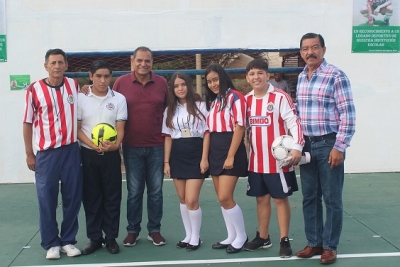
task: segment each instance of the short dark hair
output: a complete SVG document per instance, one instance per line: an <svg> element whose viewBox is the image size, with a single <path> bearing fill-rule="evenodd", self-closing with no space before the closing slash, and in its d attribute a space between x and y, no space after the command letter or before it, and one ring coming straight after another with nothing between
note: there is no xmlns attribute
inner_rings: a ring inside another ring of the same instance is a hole
<svg viewBox="0 0 400 267"><path fill-rule="evenodd" d="M268 74L268 62L266 60L259 58L257 59L253 59L255 60L250 61L246 67L246 74L252 69L256 69L265 70Z"/></svg>
<svg viewBox="0 0 400 267"><path fill-rule="evenodd" d="M152 59L153 57L152 52L148 47L144 46L139 46L141 47L138 47L134 50L133 55L134 59L135 58L138 51L141 51L150 52L151 56Z"/></svg>
<svg viewBox="0 0 400 267"><path fill-rule="evenodd" d="M50 55L62 55L64 57L64 61L67 62L67 58L66 53L61 49L58 48L54 49L50 49L46 52L45 57L45 61L46 63Z"/></svg>
<svg viewBox="0 0 400 267"><path fill-rule="evenodd" d="M99 69L108 69L111 75L112 73L111 65L106 61L104 60L95 60L97 61L93 61L91 65L89 70L92 75Z"/></svg>
<svg viewBox="0 0 400 267"><path fill-rule="evenodd" d="M300 48L301 50L303 40L308 39L319 38L320 43L321 47L325 47L325 44L324 39L320 34L312 33L305 33L307 34L303 35L300 41Z"/></svg>

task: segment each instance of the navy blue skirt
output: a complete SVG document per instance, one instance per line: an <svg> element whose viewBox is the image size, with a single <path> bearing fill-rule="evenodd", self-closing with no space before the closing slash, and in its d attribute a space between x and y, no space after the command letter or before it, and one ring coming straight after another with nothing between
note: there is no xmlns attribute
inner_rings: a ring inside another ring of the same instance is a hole
<svg viewBox="0 0 400 267"><path fill-rule="evenodd" d="M223 169L223 165L227 157L228 152L230 147L233 135L233 132L212 132L210 136L209 162L210 168L210 174L213 176L227 175L231 176L246 177L248 173L248 162L246 150L243 140L240 144L234 158L234 163L232 169Z"/></svg>
<svg viewBox="0 0 400 267"><path fill-rule="evenodd" d="M169 161L170 167L171 178L186 179L203 179L209 176L209 172L202 174L200 171L200 164L202 156L203 148L203 138L197 137L193 137L189 138L172 139L172 144L171 153Z"/></svg>

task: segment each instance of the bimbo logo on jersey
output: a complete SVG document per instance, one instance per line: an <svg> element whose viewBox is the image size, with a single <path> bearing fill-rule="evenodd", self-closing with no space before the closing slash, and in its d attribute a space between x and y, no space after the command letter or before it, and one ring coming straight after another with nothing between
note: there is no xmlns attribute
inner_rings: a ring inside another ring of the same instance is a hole
<svg viewBox="0 0 400 267"><path fill-rule="evenodd" d="M270 120L269 116L252 116L249 118L249 122L250 126L269 126L271 124L271 120Z"/></svg>

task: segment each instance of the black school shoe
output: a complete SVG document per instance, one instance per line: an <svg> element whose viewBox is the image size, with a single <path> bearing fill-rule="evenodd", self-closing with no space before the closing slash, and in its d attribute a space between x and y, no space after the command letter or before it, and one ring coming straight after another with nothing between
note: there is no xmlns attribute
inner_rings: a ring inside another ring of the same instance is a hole
<svg viewBox="0 0 400 267"><path fill-rule="evenodd" d="M218 242L212 245L213 250L214 249L225 249L231 244L223 244L219 242Z"/></svg>
<svg viewBox="0 0 400 267"><path fill-rule="evenodd" d="M189 245L188 244L187 242L179 241L176 245L177 248L185 248Z"/></svg>
<svg viewBox="0 0 400 267"><path fill-rule="evenodd" d="M240 252L248 241L248 239L247 237L244 243L240 248L236 248L231 245L230 245L226 248L226 252L229 253L236 253Z"/></svg>
<svg viewBox="0 0 400 267"><path fill-rule="evenodd" d="M199 241L198 245L194 245L188 244L186 248L187 251L191 251L196 250L200 247L201 243L201 242L200 238Z"/></svg>
<svg viewBox="0 0 400 267"><path fill-rule="evenodd" d="M102 242L91 241L82 249L81 254L83 255L87 255L91 254L97 250L101 248L102 248Z"/></svg>
<svg viewBox="0 0 400 267"><path fill-rule="evenodd" d="M110 239L112 240L107 240L106 243L106 247L109 253L114 254L120 253L119 252L119 246L116 241L115 239Z"/></svg>

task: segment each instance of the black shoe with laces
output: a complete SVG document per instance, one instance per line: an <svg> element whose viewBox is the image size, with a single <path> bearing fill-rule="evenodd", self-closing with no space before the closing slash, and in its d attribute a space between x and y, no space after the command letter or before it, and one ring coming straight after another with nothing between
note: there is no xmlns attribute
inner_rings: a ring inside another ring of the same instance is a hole
<svg viewBox="0 0 400 267"><path fill-rule="evenodd" d="M288 258L292 256L292 251L290 243L288 237L283 237L280 242L280 247L279 256L282 258Z"/></svg>
<svg viewBox="0 0 400 267"><path fill-rule="evenodd" d="M245 250L249 251L253 251L257 250L261 248L270 248L272 245L271 241L270 243L270 239L269 234L267 238L267 239L260 238L258 230L256 233L256 237L251 241L247 243L244 247Z"/></svg>

